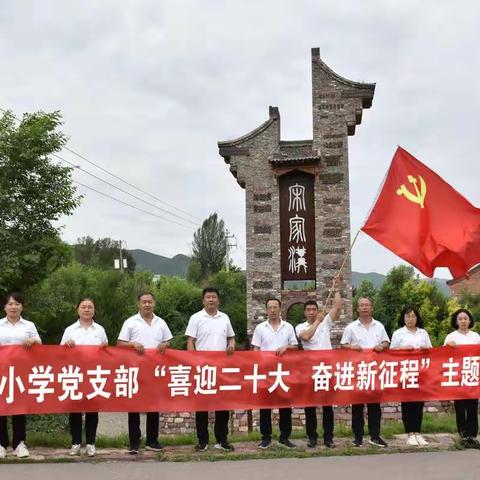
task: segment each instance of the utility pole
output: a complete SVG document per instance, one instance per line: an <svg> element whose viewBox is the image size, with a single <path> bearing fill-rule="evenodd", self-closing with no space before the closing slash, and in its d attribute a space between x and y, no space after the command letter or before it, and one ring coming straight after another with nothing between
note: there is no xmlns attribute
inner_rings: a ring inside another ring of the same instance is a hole
<svg viewBox="0 0 480 480"><path fill-rule="evenodd" d="M116 269L120 269L120 272L123 273L128 268L127 259L122 257L123 256L122 245L124 243L121 239L119 242L119 258L114 259L114 268ZM125 245L124 246L126 247L126 243Z"/></svg>
<svg viewBox="0 0 480 480"><path fill-rule="evenodd" d="M228 229L225 229L225 234L226 250L225 263L226 271L229 271L229 260L230 260L229 256L230 248L233 247L237 247L236 239L235 235L229 233ZM235 243L230 243L230 239L235 239Z"/></svg>
<svg viewBox="0 0 480 480"><path fill-rule="evenodd" d="M119 245L119 252L120 268L120 272L123 273L123 266L122 249L122 240L120 240Z"/></svg>

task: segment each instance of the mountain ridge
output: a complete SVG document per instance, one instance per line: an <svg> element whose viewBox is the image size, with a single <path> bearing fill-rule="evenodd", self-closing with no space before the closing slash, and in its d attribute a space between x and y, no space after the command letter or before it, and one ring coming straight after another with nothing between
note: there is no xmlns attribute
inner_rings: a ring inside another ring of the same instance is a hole
<svg viewBox="0 0 480 480"><path fill-rule="evenodd" d="M189 265L191 260L189 256L182 254L177 254L170 258L140 249L129 250L136 261L136 271L150 271L157 275L177 276L181 278L186 278ZM352 285L357 288L363 280L369 280L377 288L382 285L386 277L386 275L375 272L360 272L352 271ZM445 295L450 296L451 294L445 279L434 278L425 280L436 283L439 288Z"/></svg>

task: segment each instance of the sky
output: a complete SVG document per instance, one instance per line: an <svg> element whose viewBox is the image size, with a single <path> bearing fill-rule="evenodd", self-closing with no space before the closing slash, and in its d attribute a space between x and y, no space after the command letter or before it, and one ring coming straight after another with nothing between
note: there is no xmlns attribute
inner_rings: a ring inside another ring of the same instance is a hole
<svg viewBox="0 0 480 480"><path fill-rule="evenodd" d="M269 104L280 107L283 140L311 138L311 47L319 47L322 59L336 72L350 80L377 83L372 109L364 110L362 123L349 140L351 223L352 237L362 225L372 205L397 145L404 147L450 183L475 205L480 207L480 175L478 122L480 57L477 53L479 2L423 1L328 1L310 0L205 1L181 0L89 1L33 1L0 0L0 108L12 110L17 116L36 110L61 110L69 148L85 159L64 150L60 156L78 166L73 173L74 180L143 210L135 209L79 185L78 190L85 198L72 216L62 219L63 238L70 243L83 236L123 240L128 249L142 249L169 257L179 253L190 254L193 232L210 213L217 212L239 244L231 252L235 264L245 266L245 195L218 153L217 142L237 138L267 120ZM355 271L384 273L403 261L362 233L352 251L352 267ZM86 170L143 199L139 201L86 174ZM139 188L129 186L88 163L85 158ZM439 269L435 276L450 278L447 270Z"/></svg>

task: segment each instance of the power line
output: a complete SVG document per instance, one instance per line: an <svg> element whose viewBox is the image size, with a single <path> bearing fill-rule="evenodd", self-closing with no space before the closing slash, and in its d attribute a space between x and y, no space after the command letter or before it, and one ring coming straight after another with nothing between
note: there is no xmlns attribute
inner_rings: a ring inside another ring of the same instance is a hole
<svg viewBox="0 0 480 480"><path fill-rule="evenodd" d="M201 224L188 219L167 210L154 204L131 193L81 167L67 160L58 154L52 153L52 156L69 165L74 169L79 170L104 183L137 200L161 211L167 214L189 223L197 227L201 226ZM81 154L66 146L62 148L78 157L118 180L140 192L176 210L202 222L202 219L183 210L165 201L129 182L92 161ZM76 183L99 194L125 205L163 220L177 224L185 228L192 228L192 227L150 212L123 201L80 182L73 180ZM10 111L9 113L19 122L23 121ZM7 110L0 107L0 111L7 114ZM247 252L239 245L235 245L245 253Z"/></svg>
<svg viewBox="0 0 480 480"><path fill-rule="evenodd" d="M90 186L84 184L74 179L73 182L83 187L93 191L101 195L111 199L120 203L124 205L135 209L139 211L160 219L176 224L185 228L192 229L193 227L179 223L174 220L169 219L148 211L119 199L110 195L100 191Z"/></svg>
<svg viewBox="0 0 480 480"><path fill-rule="evenodd" d="M99 177L78 165L68 161L58 154L53 153L52 155L60 160L76 169L80 170L108 185L122 192L163 212L200 227L200 223L188 219L176 214L134 195L119 187ZM66 150L108 174L140 192L160 202L165 204L174 209L200 221L202 221L200 218L174 206L165 201L127 181L97 164L91 161L84 156L78 153L66 146L62 148ZM4 113L9 113L19 122L23 121L21 119L12 113L0 107L0 111Z"/></svg>
<svg viewBox="0 0 480 480"><path fill-rule="evenodd" d="M202 219L165 201L148 192L129 182L125 180L119 176L109 171L103 167L91 161L82 155L78 153L66 146L64 146L63 149L68 151L76 156L80 158L111 176L119 180L127 185L152 198L168 206L197 220L202 221Z"/></svg>
<svg viewBox="0 0 480 480"><path fill-rule="evenodd" d="M196 226L200 226L200 224L191 220L187 219L154 204L135 195L100 177L65 159L56 153L51 153L52 156L69 165L75 169L79 170L100 181L135 199L161 211L165 213L173 216Z"/></svg>

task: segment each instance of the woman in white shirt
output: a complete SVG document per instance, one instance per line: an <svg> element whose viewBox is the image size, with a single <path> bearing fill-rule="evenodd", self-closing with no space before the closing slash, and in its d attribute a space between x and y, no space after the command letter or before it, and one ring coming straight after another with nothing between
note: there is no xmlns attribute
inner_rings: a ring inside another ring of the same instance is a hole
<svg viewBox="0 0 480 480"><path fill-rule="evenodd" d="M16 292L7 294L4 306L6 317L0 320L0 346L13 345L23 345L24 349L28 349L34 344L42 344L35 325L31 322L22 318L21 314L25 303L23 295ZM12 445L15 455L20 458L29 457L29 451L25 445L26 435L26 415L12 415L12 428L13 432ZM7 416L0 416L0 458L5 458L9 442L7 426Z"/></svg>
<svg viewBox="0 0 480 480"><path fill-rule="evenodd" d="M399 318L399 324L400 328L393 333L390 348L395 349L413 350L416 349L426 349L433 348L428 333L422 328L423 324L418 308L408 305L403 308ZM419 402L401 402L402 419L406 433L408 434L407 445L412 446L425 446L429 444L420 433L422 424L424 401Z"/></svg>
<svg viewBox="0 0 480 480"><path fill-rule="evenodd" d="M77 306L78 320L73 324L66 328L60 344L72 349L77 345L104 346L108 346L108 340L104 328L94 321L95 307L94 299L88 298L82 298ZM86 452L89 457L94 457L96 452L95 445L96 433L98 422L98 412L86 412L85 417ZM82 413L70 413L69 418L70 431L72 438L72 445L70 451L70 456L80 455L82 440Z"/></svg>
<svg viewBox="0 0 480 480"><path fill-rule="evenodd" d="M478 399L466 399L462 400L455 400L454 404L456 415L457 430L462 440L462 443L465 448L473 448L480 449L480 442L476 439L478 432ZM471 330L474 323L473 315L466 309L460 309L452 314L451 321L451 327L455 330L447 335L443 344L453 347L460 345L473 345L480 344L480 335Z"/></svg>

